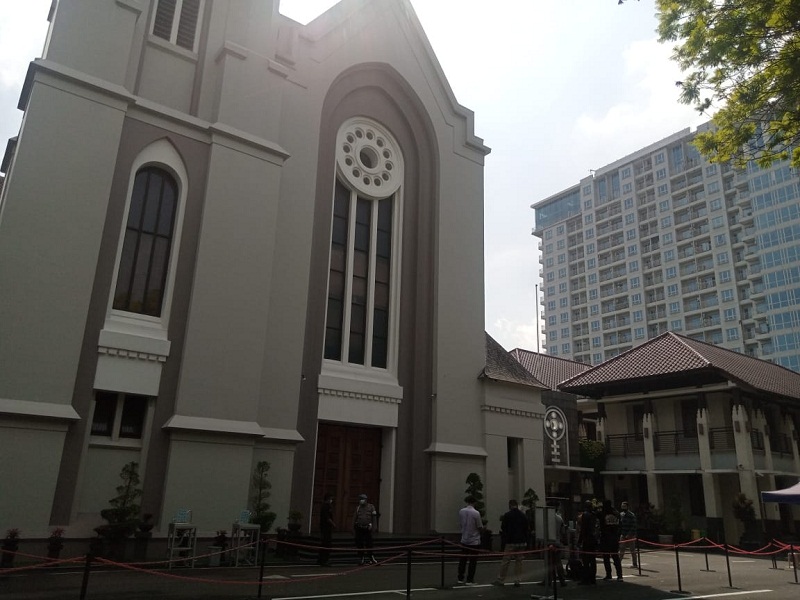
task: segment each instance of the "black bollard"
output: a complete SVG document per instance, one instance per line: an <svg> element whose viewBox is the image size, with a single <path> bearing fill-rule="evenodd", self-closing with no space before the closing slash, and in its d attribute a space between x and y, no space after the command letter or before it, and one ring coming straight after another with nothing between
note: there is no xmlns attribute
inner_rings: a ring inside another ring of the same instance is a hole
<svg viewBox="0 0 800 600"><path fill-rule="evenodd" d="M638 542L638 538L635 538L634 543L634 552L636 552L638 571L638 575L641 576L642 574L641 551L641 548Z"/></svg>
<svg viewBox="0 0 800 600"><path fill-rule="evenodd" d="M412 558L412 552L410 548L407 551L407 556L406 591L407 598L410 599L411 597L411 580Z"/></svg>
<svg viewBox="0 0 800 600"><path fill-rule="evenodd" d="M728 576L729 586L731 588L733 588L732 584L730 564L728 546L727 542L725 542L724 545L725 554L726 560L726 564Z"/></svg>
<svg viewBox="0 0 800 600"><path fill-rule="evenodd" d="M795 551L795 548L793 544L790 544L790 555L792 558L792 562L794 574L794 583L797 584L798 582L798 573L797 569L798 555Z"/></svg>
<svg viewBox="0 0 800 600"><path fill-rule="evenodd" d="M683 594L682 586L680 566L679 552L677 544L674 547L676 560L676 564L678 581L678 592Z"/></svg>
<svg viewBox="0 0 800 600"><path fill-rule="evenodd" d="M91 553L87 553L85 558L85 564L80 595L80 600L85 600L87 592L90 572L91 564L93 557Z"/></svg>
<svg viewBox="0 0 800 600"><path fill-rule="evenodd" d="M266 536L261 537L259 541L261 554L260 561L260 567L259 578L258 593L257 597L260 599L262 596L263 581L264 575L265 561L266 549L267 551Z"/></svg>

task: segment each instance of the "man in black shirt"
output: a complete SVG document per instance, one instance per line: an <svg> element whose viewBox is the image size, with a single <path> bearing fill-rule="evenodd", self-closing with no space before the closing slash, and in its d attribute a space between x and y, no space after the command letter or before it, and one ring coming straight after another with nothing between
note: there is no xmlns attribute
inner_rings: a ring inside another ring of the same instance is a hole
<svg viewBox="0 0 800 600"><path fill-rule="evenodd" d="M492 585L503 586L511 559L515 559L515 577L514 586L519 588L522 571L522 563L527 545L529 533L529 522L527 516L519 509L517 501L512 499L508 502L509 510L501 519L501 532L505 540L505 549L499 573Z"/></svg>
<svg viewBox="0 0 800 600"><path fill-rule="evenodd" d="M333 500L333 496L329 493L325 495L320 514L320 524L321 548L318 559L318 564L324 566L328 564L332 539L332 533L336 526L333 520L333 512L332 508Z"/></svg>

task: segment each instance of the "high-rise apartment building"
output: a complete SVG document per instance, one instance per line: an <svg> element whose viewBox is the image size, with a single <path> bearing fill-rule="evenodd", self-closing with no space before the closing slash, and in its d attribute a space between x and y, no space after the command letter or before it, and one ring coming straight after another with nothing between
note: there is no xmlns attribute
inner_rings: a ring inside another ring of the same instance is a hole
<svg viewBox="0 0 800 600"><path fill-rule="evenodd" d="M669 330L800 371L800 174L784 160L764 170L751 162L746 169L736 169L730 164L710 164L691 143L696 133L686 129L593 172L576 185L532 205L535 211L534 235L542 239L539 244L547 353L595 365Z"/></svg>

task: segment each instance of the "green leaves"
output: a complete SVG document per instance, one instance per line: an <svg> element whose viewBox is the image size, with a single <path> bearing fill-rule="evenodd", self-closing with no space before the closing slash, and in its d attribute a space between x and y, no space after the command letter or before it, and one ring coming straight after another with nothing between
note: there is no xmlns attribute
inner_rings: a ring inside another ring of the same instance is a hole
<svg viewBox="0 0 800 600"><path fill-rule="evenodd" d="M677 42L672 56L687 74L680 84L680 102L694 105L700 113L707 113L713 107L718 108L712 119L714 129L697 137L696 145L702 153L715 162L731 160L740 167L752 159L764 167L776 160L790 158L793 167L800 167L800 35L800 0L657 0L659 21L658 32L661 42Z"/></svg>

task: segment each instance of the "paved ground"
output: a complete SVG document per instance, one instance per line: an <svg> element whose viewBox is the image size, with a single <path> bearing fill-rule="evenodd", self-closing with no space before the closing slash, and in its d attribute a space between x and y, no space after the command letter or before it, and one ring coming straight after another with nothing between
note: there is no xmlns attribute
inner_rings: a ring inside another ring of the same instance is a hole
<svg viewBox="0 0 800 600"><path fill-rule="evenodd" d="M653 552L642 556L642 572L626 567L623 582L598 580L596 586L578 586L573 582L557 590L558 597L567 600L636 600L666 600L682 598L713 598L737 600L796 600L800 595L800 586L794 583L794 574L784 557L773 570L771 561L762 558L730 557L732 587L729 587L725 556L709 555L709 571L703 553L680 553L681 582L679 586L675 554L671 552ZM217 600L258 598L259 568L250 567L237 569L201 568L151 572L115 571L93 571L89 577L86 598L93 600L135 600L147 598ZM373 600L396 600L407 595L408 565L401 560L364 568L352 565L342 565L326 568L304 565L270 564L265 570L261 597L269 600L327 598L331 599L366 598ZM497 561L479 562L475 586L458 586L455 581L455 562L445 563L443 587L441 565L437 563L412 563L410 578L411 595L416 600L510 600L553 596L553 591L539 584L543 570L541 560L526 561L522 586L490 586L498 567ZM79 599L83 574L76 570L53 569L17 572L0 576L0 596L6 600ZM599 565L600 577L604 574L603 566Z"/></svg>

